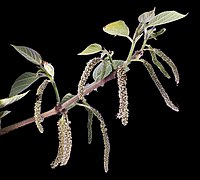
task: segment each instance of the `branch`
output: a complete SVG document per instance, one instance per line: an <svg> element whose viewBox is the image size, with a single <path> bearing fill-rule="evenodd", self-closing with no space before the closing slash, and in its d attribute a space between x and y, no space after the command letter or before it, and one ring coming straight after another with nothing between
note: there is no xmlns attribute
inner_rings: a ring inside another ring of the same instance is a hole
<svg viewBox="0 0 200 180"><path fill-rule="evenodd" d="M78 101L79 99L78 95L76 95L64 103L62 104L61 104L59 108L55 107L41 114L41 115L44 119L57 114L68 107L72 104ZM111 80L115 79L116 77L116 73L114 70L110 75L103 79L96 82L91 83L90 85L86 87L84 91L84 95L86 95L90 93L99 87L104 86L104 84ZM34 117L31 117L27 119L14 124L8 126L4 128L0 129L0 136L8 133L14 130L32 123L36 120L35 119Z"/></svg>

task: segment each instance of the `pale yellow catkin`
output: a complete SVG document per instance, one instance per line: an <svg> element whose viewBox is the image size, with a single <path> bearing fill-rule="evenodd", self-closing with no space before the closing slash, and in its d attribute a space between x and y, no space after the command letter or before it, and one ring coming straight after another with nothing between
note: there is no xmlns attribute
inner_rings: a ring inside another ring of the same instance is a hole
<svg viewBox="0 0 200 180"><path fill-rule="evenodd" d="M121 121L124 126L128 124L129 111L128 106L128 94L126 84L127 86L127 76L124 69L123 65L120 65L122 66L118 67L117 72L117 78L118 88L119 104L119 110L117 114L117 118L121 119Z"/></svg>
<svg viewBox="0 0 200 180"><path fill-rule="evenodd" d="M72 135L70 125L69 127L70 122L69 122L67 114L63 114L62 116L57 123L58 129L58 133L59 145L57 155L55 159L50 165L53 169L58 166L58 165L63 166L67 164L70 157L72 146Z"/></svg>
<svg viewBox="0 0 200 180"><path fill-rule="evenodd" d="M41 115L41 111L42 97L44 90L46 87L49 81L46 78L38 88L36 93L36 97L37 96L34 108L34 116L36 125L40 133L43 133L44 131L43 127L41 123L43 120L42 116Z"/></svg>
<svg viewBox="0 0 200 180"><path fill-rule="evenodd" d="M100 126L103 138L104 146L104 171L107 172L108 172L109 168L108 169L109 165L109 158L110 148L110 144L107 132L107 130L103 117L99 111L93 108L92 109L92 110L94 114L100 122Z"/></svg>
<svg viewBox="0 0 200 180"><path fill-rule="evenodd" d="M81 76L81 78L78 84L78 95L80 100L83 100L84 92L85 85L91 73L91 72L95 66L96 65L102 60L99 58L94 58L87 62L86 66Z"/></svg>

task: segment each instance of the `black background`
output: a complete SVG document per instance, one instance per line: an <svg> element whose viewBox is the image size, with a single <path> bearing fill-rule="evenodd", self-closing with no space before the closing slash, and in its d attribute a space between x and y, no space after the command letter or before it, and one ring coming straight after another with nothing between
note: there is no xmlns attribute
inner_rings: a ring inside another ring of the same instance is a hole
<svg viewBox="0 0 200 180"><path fill-rule="evenodd" d="M192 177L197 169L193 165L196 157L194 156L195 148L194 140L196 131L192 129L195 125L194 114L195 102L197 98L195 94L195 59L191 57L195 54L194 45L197 36L194 30L194 4L190 1L176 0L172 1L144 0L137 1L133 0L113 1L71 1L62 2L56 1L45 2L29 1L6 2L1 5L0 24L1 22L0 36L1 68L0 75L1 79L0 98L4 98L8 96L11 85L20 74L27 71L36 72L36 67L24 58L12 48L9 44L28 46L40 53L43 59L51 63L55 69L55 78L61 97L68 93L76 94L79 80L86 63L92 56L78 56L77 54L91 43L98 43L107 49L115 51L114 58L119 59L125 59L131 45L126 38L109 36L102 29L106 24L118 20L124 20L130 29L130 33L133 33L138 23L137 18L141 13L151 10L156 6L156 13L168 10L174 10L184 14L189 13L184 19L163 26L168 30L156 41L152 41L152 45L164 51L176 64L180 74L180 85L176 86L173 77L169 80L165 78L156 70L159 78L173 102L179 106L181 112L175 112L167 107L145 68L139 63L131 64L131 69L128 73L128 85L130 117L128 126L124 127L116 116L118 109L117 85L115 80L110 82L87 97L90 104L101 112L107 125L111 146L109 172L105 174L103 168L103 143L98 121L94 121L93 130L93 141L91 145L87 145L87 113L84 108L76 107L69 112L69 117L71 121L73 144L70 160L66 166L52 170L49 165L56 156L58 144L56 123L59 116L51 117L44 121L44 134L40 134L36 128L35 124L28 125L0 137L0 177L28 178L32 177L57 179L61 177L65 179L80 178L104 178L121 177L133 179L155 179ZM35 91L41 80L31 86L31 92L23 99L6 108L12 111L2 122L3 126L18 122L32 116L35 99ZM51 109L55 104L55 97L52 89L49 85L43 97L43 111ZM148 59L149 55L144 57Z"/></svg>

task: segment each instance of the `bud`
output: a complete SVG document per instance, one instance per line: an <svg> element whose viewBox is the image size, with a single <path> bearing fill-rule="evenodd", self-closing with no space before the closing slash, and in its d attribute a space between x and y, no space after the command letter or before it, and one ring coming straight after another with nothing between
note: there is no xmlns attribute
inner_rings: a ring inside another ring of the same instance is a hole
<svg viewBox="0 0 200 180"><path fill-rule="evenodd" d="M49 63L45 61L43 61L43 64L44 68L49 75L54 79L54 67Z"/></svg>

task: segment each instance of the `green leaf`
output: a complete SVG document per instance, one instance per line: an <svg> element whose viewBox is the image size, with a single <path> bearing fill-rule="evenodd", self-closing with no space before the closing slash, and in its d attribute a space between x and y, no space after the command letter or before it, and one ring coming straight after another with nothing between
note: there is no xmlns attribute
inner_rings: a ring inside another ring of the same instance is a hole
<svg viewBox="0 0 200 180"><path fill-rule="evenodd" d="M44 68L48 74L52 77L53 80L54 78L54 74L55 74L53 65L45 61L43 63Z"/></svg>
<svg viewBox="0 0 200 180"><path fill-rule="evenodd" d="M122 60L112 60L112 64L115 71L116 70L118 66L123 64L125 62ZM129 67L126 67L125 72L127 72L131 69Z"/></svg>
<svg viewBox="0 0 200 180"><path fill-rule="evenodd" d="M155 17L155 7L153 10L146 12L142 13L138 18L138 21L141 23L147 23L148 22Z"/></svg>
<svg viewBox="0 0 200 180"><path fill-rule="evenodd" d="M150 50L151 58L152 58L152 62L158 67L160 71L166 78L170 79L171 78L167 71L166 71L164 67L160 62L160 60L159 62L156 56L156 53L152 50L154 49Z"/></svg>
<svg viewBox="0 0 200 180"><path fill-rule="evenodd" d="M62 98L61 103L62 104L66 102L75 96L75 95L70 94L72 93L68 93ZM76 102L71 104L67 107L67 110L69 110L76 106L77 103Z"/></svg>
<svg viewBox="0 0 200 180"><path fill-rule="evenodd" d="M104 61L102 62L94 69L93 74L93 79L96 81L100 80L108 76L112 71L112 67L110 63L111 62Z"/></svg>
<svg viewBox="0 0 200 180"><path fill-rule="evenodd" d="M35 73L30 72L26 72L24 73L17 78L13 84L10 91L9 97L11 97L20 93L26 89L41 77L39 76Z"/></svg>
<svg viewBox="0 0 200 180"><path fill-rule="evenodd" d="M97 53L101 51L102 50L102 46L100 44L94 43L92 44L91 44L88 46L80 53L77 55L88 55Z"/></svg>
<svg viewBox="0 0 200 180"><path fill-rule="evenodd" d="M185 17L188 13L184 15L184 14L179 13L175 11L165 11L163 12L162 12L157 15L150 21L149 22L148 26L156 26L172 22L180 19Z"/></svg>
<svg viewBox="0 0 200 180"><path fill-rule="evenodd" d="M163 34L166 30L166 28L162 28L160 31L154 32L150 35L149 39L155 39L156 41L157 37L158 36L159 36Z"/></svg>
<svg viewBox="0 0 200 180"><path fill-rule="evenodd" d="M4 111L1 111L0 114L0 119L1 119L10 113L12 111L6 111L8 110Z"/></svg>
<svg viewBox="0 0 200 180"><path fill-rule="evenodd" d="M29 91L26 92L18 95L17 95L7 98L1 99L0 102L0 108L2 108L15 102L19 100L25 96L25 94L26 96Z"/></svg>
<svg viewBox="0 0 200 180"><path fill-rule="evenodd" d="M70 93L68 93L62 98L61 103L63 103L67 101L73 97L74 97L74 95Z"/></svg>
<svg viewBox="0 0 200 180"><path fill-rule="evenodd" d="M120 20L110 23L104 27L103 26L103 31L104 31L109 34L112 35L117 36L121 36L128 37L129 35L129 29L127 25L126 25L124 21Z"/></svg>
<svg viewBox="0 0 200 180"><path fill-rule="evenodd" d="M42 63L42 58L39 53L32 49L28 47L24 46L20 46L10 45L12 46L23 56L28 60L33 63L37 65L41 65Z"/></svg>

